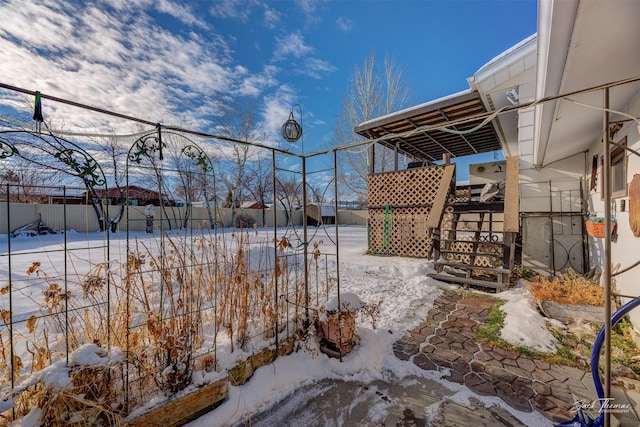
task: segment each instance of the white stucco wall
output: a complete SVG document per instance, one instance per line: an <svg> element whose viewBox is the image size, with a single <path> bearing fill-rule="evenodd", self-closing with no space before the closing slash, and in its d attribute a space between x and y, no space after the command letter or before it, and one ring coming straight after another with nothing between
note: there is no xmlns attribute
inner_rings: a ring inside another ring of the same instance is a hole
<svg viewBox="0 0 640 427"><path fill-rule="evenodd" d="M534 134L535 116L534 107L518 110L518 135L520 166L520 212L577 212L581 210L579 198L574 197L579 193L581 181L585 173L585 155L580 153L571 157L548 165L542 168L534 164ZM519 91L522 103L533 101L535 94L535 88L533 83L519 85Z"/></svg>
<svg viewBox="0 0 640 427"><path fill-rule="evenodd" d="M534 164L535 122L535 107L518 109L518 143L520 212L523 216L521 221L522 231L522 262L524 266L545 274L551 274L555 271L571 267L581 272L584 268L580 229L575 227L575 217L558 215L552 218L550 213L578 213L582 211L582 206L580 193L581 183L584 179L586 153L579 153L570 157L541 167ZM532 102L535 97L535 86L532 81L521 84L518 89L522 102Z"/></svg>
<svg viewBox="0 0 640 427"><path fill-rule="evenodd" d="M620 270L625 268L640 260L640 238L634 237L629 224L629 196L611 199L616 208L611 211L617 222L616 238L612 240L611 251L613 267L620 263ZM617 291L622 294L640 296L640 266L629 271L614 277ZM627 136L627 147L640 152L640 136L637 123L632 121L627 121L611 140L617 143ZM589 192L588 203L588 210L591 216L605 216L606 210L601 195L602 184L600 174L598 170L596 189ZM596 266L602 272L604 255L604 239L588 237L591 264ZM627 174L627 184L631 181L635 173L640 175L640 157L634 154L628 153ZM640 91L633 98L625 112L635 117L640 116ZM589 160L595 155L601 156L603 151L601 142L597 141L589 148ZM629 314L636 330L640 330L640 312L634 310ZM625 210L621 210L621 200L625 200ZM587 175L590 177L591 170L590 166Z"/></svg>
<svg viewBox="0 0 640 427"><path fill-rule="evenodd" d="M537 167L530 159L520 159L520 212L581 212L580 193L580 184L585 173L585 153L579 153L569 158L542 168Z"/></svg>

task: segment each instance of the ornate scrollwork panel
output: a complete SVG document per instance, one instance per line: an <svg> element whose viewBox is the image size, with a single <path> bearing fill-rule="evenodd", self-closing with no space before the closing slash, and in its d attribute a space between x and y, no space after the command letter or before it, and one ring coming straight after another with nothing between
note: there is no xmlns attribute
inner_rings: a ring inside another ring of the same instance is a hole
<svg viewBox="0 0 640 427"><path fill-rule="evenodd" d="M88 181L92 187L104 185L106 181L100 172L99 165L93 158L83 151L68 148L54 154L54 157L70 167L74 171L76 175Z"/></svg>
<svg viewBox="0 0 640 427"><path fill-rule="evenodd" d="M140 164L141 160L145 157L150 157L154 153L161 150L161 148L166 147L166 144L160 140L157 136L153 135L149 135L141 138L136 141L130 151L129 160L138 164Z"/></svg>
<svg viewBox="0 0 640 427"><path fill-rule="evenodd" d="M0 159L4 159L10 157L19 153L18 151L13 145L2 139L0 139Z"/></svg>
<svg viewBox="0 0 640 427"><path fill-rule="evenodd" d="M211 172L213 169L206 154L199 148L193 145L187 145L182 149L181 154L183 154L187 157L195 161L198 166L202 169L203 173Z"/></svg>

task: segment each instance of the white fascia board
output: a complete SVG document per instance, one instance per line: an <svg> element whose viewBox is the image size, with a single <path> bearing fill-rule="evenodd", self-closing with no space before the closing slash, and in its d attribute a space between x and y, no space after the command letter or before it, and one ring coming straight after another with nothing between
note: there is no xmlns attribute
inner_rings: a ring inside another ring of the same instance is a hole
<svg viewBox="0 0 640 427"><path fill-rule="evenodd" d="M480 82L484 81L506 71L509 71L510 66L517 61L522 61L527 55L536 50L536 42L537 34L533 34L504 52L494 58L481 67L475 74L474 72L473 80L476 85Z"/></svg>
<svg viewBox="0 0 640 427"><path fill-rule="evenodd" d="M544 98L549 56L550 31L552 16L553 5L552 4L553 0L544 1L543 0L538 3L538 21L537 26L538 30L537 51L537 66L535 96L537 100ZM533 150L533 163L538 165L542 163L547 141L548 141L548 132L545 132L547 137L541 139L541 127L544 104L537 104L534 110L534 127ZM544 147L539 146L544 143Z"/></svg>
<svg viewBox="0 0 640 427"><path fill-rule="evenodd" d="M480 97L487 108L490 108L496 104L491 100L492 94L499 87L507 88L512 86L521 84L524 73L528 72L525 61L529 57L535 55L536 49L536 42L537 34L533 35L520 42L482 66L472 77L468 78L469 85L478 91ZM510 156L517 152L517 146L514 151L513 144L509 144L505 139L500 126L496 126L496 130L500 136L500 141L503 153L507 156ZM514 75L514 70L518 71L518 75ZM500 117L496 120L500 121Z"/></svg>
<svg viewBox="0 0 640 427"><path fill-rule="evenodd" d="M578 8L579 0L541 0L538 4L538 27L536 89L536 100L559 94L563 79L566 62ZM535 165L543 165L558 100L536 105L535 110L535 125L533 161Z"/></svg>

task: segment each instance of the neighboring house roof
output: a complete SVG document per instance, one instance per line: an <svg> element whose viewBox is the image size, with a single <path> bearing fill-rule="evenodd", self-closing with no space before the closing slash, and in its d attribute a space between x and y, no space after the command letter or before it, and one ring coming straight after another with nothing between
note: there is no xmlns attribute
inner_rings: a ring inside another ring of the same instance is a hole
<svg viewBox="0 0 640 427"><path fill-rule="evenodd" d="M70 187L30 187L27 192L32 195L45 196L49 197L86 198L86 189L82 188Z"/></svg>
<svg viewBox="0 0 640 427"><path fill-rule="evenodd" d="M477 91L467 90L458 93L364 122L355 128L355 132L369 139L379 138L389 135L388 139L383 140L379 143L393 150L397 145L400 152L407 153L417 160L440 160L443 154L448 152L456 157L500 150L500 142L494 126L490 123L469 134L459 134L446 132L432 127L446 125L451 122L464 121L448 128L457 131L464 131L474 128L482 123L487 111ZM433 128L427 131L420 131L407 135L392 136L392 134L401 134L425 127Z"/></svg>
<svg viewBox="0 0 640 427"><path fill-rule="evenodd" d="M245 201L240 204L240 208L245 209L261 209L266 208L266 206L258 202L254 201Z"/></svg>
<svg viewBox="0 0 640 427"><path fill-rule="evenodd" d="M152 199L158 199L158 192L156 191L133 185L121 187L121 188L125 196L131 199L147 200ZM105 195L110 198L120 198L120 193L117 187L112 188L108 188L106 191L101 189L96 189L96 192L102 199ZM167 194L163 194L164 198L171 200L171 199Z"/></svg>

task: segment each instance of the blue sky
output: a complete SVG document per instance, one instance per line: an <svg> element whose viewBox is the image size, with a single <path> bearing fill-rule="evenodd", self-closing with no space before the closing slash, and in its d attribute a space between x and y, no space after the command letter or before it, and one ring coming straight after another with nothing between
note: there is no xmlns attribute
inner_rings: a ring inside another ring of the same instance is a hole
<svg viewBox="0 0 640 427"><path fill-rule="evenodd" d="M22 0L0 0L0 82L167 124L174 124L211 133L216 113L214 101L254 98L261 126L269 144L280 144L279 130L294 103L302 106L305 152L328 146L354 67L361 65L372 50L381 62L385 55L393 56L406 73L407 84L411 87L411 104L419 104L469 88L466 79L487 62L536 31L536 0L475 0L335 1L317 0L275 1L241 0L208 1L138 0L97 0L91 1L41 0L33 3ZM133 125L70 107L44 102L44 114L67 128L98 129L122 133ZM24 96L1 91L0 104L9 105L31 116Z"/></svg>

